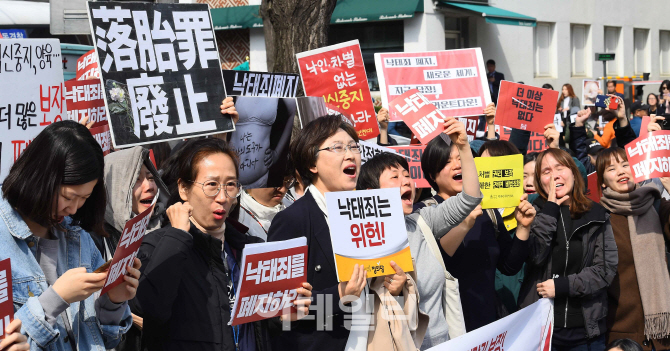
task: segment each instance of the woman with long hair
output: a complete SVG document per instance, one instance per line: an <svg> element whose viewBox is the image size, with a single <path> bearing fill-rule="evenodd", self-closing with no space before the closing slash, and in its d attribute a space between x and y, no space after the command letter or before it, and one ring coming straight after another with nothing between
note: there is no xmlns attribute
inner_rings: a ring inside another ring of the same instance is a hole
<svg viewBox="0 0 670 351"><path fill-rule="evenodd" d="M564 84L557 104L557 111L565 115L567 111L568 116L573 107L577 107L579 109L581 105L579 99L574 92L574 90L571 84Z"/></svg>

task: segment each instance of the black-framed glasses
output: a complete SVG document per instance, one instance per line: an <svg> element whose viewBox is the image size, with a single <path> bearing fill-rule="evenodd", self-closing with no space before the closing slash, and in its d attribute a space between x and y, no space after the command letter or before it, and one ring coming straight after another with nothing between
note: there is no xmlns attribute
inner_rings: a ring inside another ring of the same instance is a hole
<svg viewBox="0 0 670 351"><path fill-rule="evenodd" d="M665 90L669 90L667 86L662 86L662 88L660 89Z"/></svg>
<svg viewBox="0 0 670 351"><path fill-rule="evenodd" d="M228 198L234 199L240 196L241 190L241 185L239 181L227 181L226 183L222 184L217 181L211 180L203 182L189 181L195 184L200 184L202 188L204 194L209 197L216 197L223 187L224 193Z"/></svg>
<svg viewBox="0 0 670 351"><path fill-rule="evenodd" d="M345 145L342 143L336 143L329 147L326 147L318 150L318 151L322 151L326 150L331 151L337 154L343 154L348 150L349 150L353 153L358 154L360 153L360 148L359 144L355 142L352 142L347 145Z"/></svg>

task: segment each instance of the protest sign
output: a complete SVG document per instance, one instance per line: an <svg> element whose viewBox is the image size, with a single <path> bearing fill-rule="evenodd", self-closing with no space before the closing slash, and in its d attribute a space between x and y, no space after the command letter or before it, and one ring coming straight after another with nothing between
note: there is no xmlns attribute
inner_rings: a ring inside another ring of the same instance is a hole
<svg viewBox="0 0 670 351"><path fill-rule="evenodd" d="M331 234L332 246L335 259L338 281L349 281L352 275L355 264L363 265L366 269L368 278L378 276L394 274L394 270L389 263L393 261L406 272L412 271L413 267L400 196L399 188L386 188L370 190L327 192L326 197L326 202L328 213L328 221Z"/></svg>
<svg viewBox="0 0 670 351"><path fill-rule="evenodd" d="M633 170L634 182L638 183L644 180L670 176L670 131L663 130L648 133L647 137L640 137L629 143L625 147L631 169Z"/></svg>
<svg viewBox="0 0 670 351"><path fill-rule="evenodd" d="M363 60L358 40L354 40L301 53L296 55L304 90L306 96L322 96L326 103L327 107L344 115L351 118L354 122L354 126L360 139L368 139L375 138L379 133L373 102L369 88Z"/></svg>
<svg viewBox="0 0 670 351"><path fill-rule="evenodd" d="M128 2L86 2L101 74L100 80L104 89L107 112L114 149L225 132L234 130L231 116L220 114L220 104L226 96L219 58L207 4L179 4Z"/></svg>
<svg viewBox="0 0 670 351"><path fill-rule="evenodd" d="M481 204L483 209L515 207L519 204L521 196L524 194L523 187L523 156L519 154L515 155L494 157L479 157L475 158L475 162L479 178L480 186L483 196Z"/></svg>
<svg viewBox="0 0 670 351"><path fill-rule="evenodd" d="M599 189L597 181L597 173L595 172L591 172L587 177L587 190L585 195L591 200L597 203L599 203L601 198Z"/></svg>
<svg viewBox="0 0 670 351"><path fill-rule="evenodd" d="M328 110L326 106L325 101L322 97L296 97L297 105L297 110L298 114L302 127L304 127L312 121L320 117L326 116L328 114ZM350 123L353 124L353 121Z"/></svg>
<svg viewBox="0 0 670 351"><path fill-rule="evenodd" d="M296 289L302 287L302 283L308 281L306 272L308 253L306 237L300 237L290 240L246 245L244 249L241 264L241 278L237 287L233 311L229 324L233 326L278 316L282 314L285 308L289 308L295 312L295 307L293 303L298 297Z"/></svg>
<svg viewBox="0 0 670 351"><path fill-rule="evenodd" d="M553 299L543 298L533 304L501 319L436 346L428 349L428 351L524 351L530 350L551 351L551 346L554 318L554 312Z"/></svg>
<svg viewBox="0 0 670 351"><path fill-rule="evenodd" d="M299 82L299 76L296 74L243 71L233 70L222 70L223 78L225 85L226 92L232 96L247 96L270 97L296 97L296 93Z"/></svg>
<svg viewBox="0 0 670 351"><path fill-rule="evenodd" d="M476 138L476 133L478 128L479 122L479 117L458 117L457 119L462 123L464 124L468 138L468 141L471 142Z"/></svg>
<svg viewBox="0 0 670 351"><path fill-rule="evenodd" d="M72 79L64 82L65 90L65 96L67 103L67 111L68 119L73 120L78 122L85 117L89 117L88 122L94 122L92 128L100 127L108 124L107 119L103 92L99 80L85 80L79 81Z"/></svg>
<svg viewBox="0 0 670 351"><path fill-rule="evenodd" d="M88 52L80 57L77 61L77 66L75 79L78 80L99 79L100 77L99 64L98 66L97 56L94 48Z"/></svg>
<svg viewBox="0 0 670 351"><path fill-rule="evenodd" d="M399 154L405 157L407 161L410 168L410 176L415 182L416 188L432 188L428 182L425 178L421 166L421 158L426 146L424 145L416 145L412 146L392 146L388 148L395 150Z"/></svg>
<svg viewBox="0 0 670 351"><path fill-rule="evenodd" d="M367 161L372 158L376 155L381 153L386 152L397 154L395 150L385 147L377 145L376 143L361 141L359 141L359 145L361 157L361 165Z"/></svg>
<svg viewBox="0 0 670 351"><path fill-rule="evenodd" d="M533 152L540 152L548 148L549 144L544 137L543 133L538 133L532 132L528 143L527 150L528 153ZM495 128L496 132L500 135L500 140L508 141L511 135L512 129L507 127L502 127L496 124Z"/></svg>
<svg viewBox="0 0 670 351"><path fill-rule="evenodd" d="M392 100L389 106L389 115L394 115L402 119L410 129L415 136L420 140L421 144L426 144L439 135L444 129L444 120L445 116L416 89L411 89Z"/></svg>
<svg viewBox="0 0 670 351"><path fill-rule="evenodd" d="M389 102L411 89L415 89L420 92L442 112L448 116L473 116L482 114L486 105L491 102L490 92L480 47L467 49L441 51L402 53L378 53L374 54L383 106L389 106ZM400 121L391 115L390 121Z"/></svg>
<svg viewBox="0 0 670 351"><path fill-rule="evenodd" d="M285 174L290 140L294 125L294 118L296 111L296 103L294 98L276 98L240 96L235 98L235 104L239 117L235 132L231 133L230 144L240 157L239 170L239 180L245 188L257 188L278 187L282 186Z"/></svg>
<svg viewBox="0 0 670 351"><path fill-rule="evenodd" d="M499 95L496 112L496 122L502 126L541 133L544 133L544 126L554 122L555 108L559 92L552 90L539 88L507 81L502 81L500 85Z"/></svg>
<svg viewBox="0 0 670 351"><path fill-rule="evenodd" d="M58 39L1 39L0 44L0 79L2 86L0 93L0 184L5 179L12 165L32 140L38 134L47 126L54 122L67 118L67 110L64 91L60 44Z"/></svg>
<svg viewBox="0 0 670 351"><path fill-rule="evenodd" d="M90 132L101 147L103 152L103 157L111 152L111 136L109 130L109 126L106 124L104 124L99 127L91 128Z"/></svg>
<svg viewBox="0 0 670 351"><path fill-rule="evenodd" d="M647 136L649 132L648 131L648 126L651 121L650 116L643 116L642 118L640 130L638 137L642 138ZM658 122L662 123L662 120Z"/></svg>
<svg viewBox="0 0 670 351"><path fill-rule="evenodd" d="M5 328L13 321L14 317L13 292L12 291L12 276L10 259L8 257L7 259L0 261L0 341L6 337L5 332Z"/></svg>
<svg viewBox="0 0 670 351"><path fill-rule="evenodd" d="M582 99L582 106L595 106L596 96L599 94L599 90L603 91L602 90L601 84L601 80L585 79L583 80Z"/></svg>
<svg viewBox="0 0 670 351"><path fill-rule="evenodd" d="M109 266L108 273L106 280L100 295L103 295L110 290L123 282L127 271L127 266L133 266L134 260L138 253L145 233L151 217L156 202L160 194L157 193L152 202L151 206L138 215L128 221L125 225L111 263Z"/></svg>

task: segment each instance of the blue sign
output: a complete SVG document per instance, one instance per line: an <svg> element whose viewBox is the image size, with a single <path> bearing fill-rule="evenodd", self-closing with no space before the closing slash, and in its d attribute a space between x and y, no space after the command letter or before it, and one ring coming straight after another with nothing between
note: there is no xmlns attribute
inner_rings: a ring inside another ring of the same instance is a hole
<svg viewBox="0 0 670 351"><path fill-rule="evenodd" d="M28 38L26 31L22 29L0 29L0 38L7 39L15 39Z"/></svg>

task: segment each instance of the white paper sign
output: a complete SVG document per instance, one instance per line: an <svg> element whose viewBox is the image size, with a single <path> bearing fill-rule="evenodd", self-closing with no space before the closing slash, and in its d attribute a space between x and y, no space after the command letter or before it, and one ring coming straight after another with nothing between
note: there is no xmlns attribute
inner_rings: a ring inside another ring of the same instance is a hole
<svg viewBox="0 0 670 351"><path fill-rule="evenodd" d="M386 147L380 146L372 142L359 141L360 150L361 154L361 163L363 164L376 155L381 153L386 152L397 154L398 153L394 150Z"/></svg>
<svg viewBox="0 0 670 351"><path fill-rule="evenodd" d="M67 119L67 112L63 80L63 74L60 44L59 39L1 39L0 45L0 183L2 183L14 162L32 140L47 126L55 121Z"/></svg>

